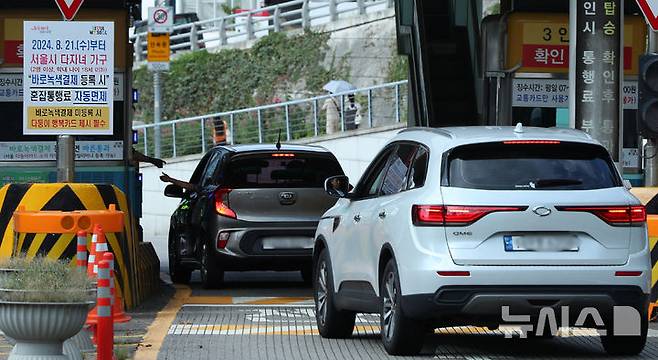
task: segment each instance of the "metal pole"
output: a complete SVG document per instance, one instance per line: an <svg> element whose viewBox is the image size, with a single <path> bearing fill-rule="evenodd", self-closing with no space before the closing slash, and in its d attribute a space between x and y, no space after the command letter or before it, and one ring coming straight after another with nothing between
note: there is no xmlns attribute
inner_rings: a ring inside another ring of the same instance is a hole
<svg viewBox="0 0 658 360"><path fill-rule="evenodd" d="M570 31L576 40L570 43L571 64L570 73L572 106L570 110L576 127L587 133L600 142L610 153L615 163L620 164L620 142L622 105L623 57L622 35L623 23L623 0L571 0L570 28L577 31ZM612 3L612 11L605 11L604 3Z"/></svg>
<svg viewBox="0 0 658 360"><path fill-rule="evenodd" d="M337 4L336 0L329 0L329 8L330 18L332 22L337 20L338 16L337 11Z"/></svg>
<svg viewBox="0 0 658 360"><path fill-rule="evenodd" d="M144 128L144 154L147 155L148 155L148 145L147 132L148 128Z"/></svg>
<svg viewBox="0 0 658 360"><path fill-rule="evenodd" d="M189 40L190 42L190 47L191 51L197 51L199 47L198 40L196 24L192 24L190 30Z"/></svg>
<svg viewBox="0 0 658 360"><path fill-rule="evenodd" d="M318 109L318 102L316 98L313 102L313 111L314 131L314 135L317 136L318 136L319 132L319 128Z"/></svg>
<svg viewBox="0 0 658 360"><path fill-rule="evenodd" d="M399 91L399 84L396 84L395 87L395 108L396 122L400 123L400 116Z"/></svg>
<svg viewBox="0 0 658 360"><path fill-rule="evenodd" d="M230 127L229 125L230 131L230 142L232 146L235 143L234 138L235 138L234 129L234 115L232 112L229 117L230 121Z"/></svg>
<svg viewBox="0 0 658 360"><path fill-rule="evenodd" d="M176 142L176 124L174 123L172 123L172 139L173 155L174 159L177 155Z"/></svg>
<svg viewBox="0 0 658 360"><path fill-rule="evenodd" d="M273 18L274 32L280 32L281 30L281 12L280 7L276 7L274 11Z"/></svg>
<svg viewBox="0 0 658 360"><path fill-rule="evenodd" d="M288 105L285 105L285 109L286 127L286 133L287 141L290 141L292 136L291 135L291 128L289 114L289 109Z"/></svg>
<svg viewBox="0 0 658 360"><path fill-rule="evenodd" d="M366 13L366 9L364 0L357 0L357 4L359 12L360 15L364 15Z"/></svg>
<svg viewBox="0 0 658 360"><path fill-rule="evenodd" d="M258 110L257 111L258 130L258 135L259 143L263 143L263 137L262 120L261 113L260 109Z"/></svg>
<svg viewBox="0 0 658 360"><path fill-rule="evenodd" d="M254 27L253 20L252 12L249 12L247 16L247 21L246 26L248 39L250 40L255 39Z"/></svg>
<svg viewBox="0 0 658 360"><path fill-rule="evenodd" d="M576 117L575 113L576 95L576 65L577 61L569 61L569 74L568 72L569 86L568 104L569 112L569 128L576 128ZM577 29L577 16L578 0L569 0L569 29ZM577 31L569 31L569 59L576 59L576 51Z"/></svg>
<svg viewBox="0 0 658 360"><path fill-rule="evenodd" d="M57 172L57 182L74 182L75 168L75 138L70 135L59 135L57 139L57 150L56 154Z"/></svg>
<svg viewBox="0 0 658 360"><path fill-rule="evenodd" d="M154 125L155 123L154 132L154 155L157 159L161 157L161 133L159 124L161 120L161 92L160 71L153 71L154 97Z"/></svg>
<svg viewBox="0 0 658 360"><path fill-rule="evenodd" d="M644 166L645 186L658 186L658 143L656 139L647 139L647 143L644 147L643 156L644 154ZM656 53L658 50L658 34L648 27L649 38L648 47L648 53Z"/></svg>
<svg viewBox="0 0 658 360"><path fill-rule="evenodd" d="M222 45L226 45L227 43L226 27L226 23L224 18L221 18L219 24L219 32L220 44Z"/></svg>
<svg viewBox="0 0 658 360"><path fill-rule="evenodd" d="M341 123L341 131L345 132L345 113L344 115L345 104L344 95L341 95L340 107L341 107L340 111Z"/></svg>
<svg viewBox="0 0 658 360"><path fill-rule="evenodd" d="M202 149L202 153L204 153L206 152L205 133L205 119L201 119L201 137Z"/></svg>
<svg viewBox="0 0 658 360"><path fill-rule="evenodd" d="M372 128L373 126L372 101L372 90L370 89L367 94L368 117L368 127Z"/></svg>
<svg viewBox="0 0 658 360"><path fill-rule="evenodd" d="M141 62L142 58L142 54L141 47L142 46L141 42L142 38L138 33L135 38L134 47L135 58L136 62Z"/></svg>
<svg viewBox="0 0 658 360"><path fill-rule="evenodd" d="M310 14L310 9L309 0L304 0L303 4L302 5L302 25L303 29L309 29L311 25Z"/></svg>

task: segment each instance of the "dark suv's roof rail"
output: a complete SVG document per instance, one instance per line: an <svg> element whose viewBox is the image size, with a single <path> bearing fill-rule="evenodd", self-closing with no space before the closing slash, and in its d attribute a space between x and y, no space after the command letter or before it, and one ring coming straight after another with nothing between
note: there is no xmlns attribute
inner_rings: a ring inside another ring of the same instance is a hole
<svg viewBox="0 0 658 360"><path fill-rule="evenodd" d="M400 131L399 134L401 133L418 131L422 131L429 132L439 135L452 139L454 139L455 135L449 131L441 128L416 127L410 127Z"/></svg>

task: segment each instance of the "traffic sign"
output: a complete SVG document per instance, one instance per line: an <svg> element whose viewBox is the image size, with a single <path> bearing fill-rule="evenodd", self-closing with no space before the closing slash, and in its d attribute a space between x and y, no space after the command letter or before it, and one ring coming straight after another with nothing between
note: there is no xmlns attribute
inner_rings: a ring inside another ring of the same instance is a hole
<svg viewBox="0 0 658 360"><path fill-rule="evenodd" d="M154 33L171 33L173 30L173 22L174 12L172 7L149 7L148 27L148 31Z"/></svg>
<svg viewBox="0 0 658 360"><path fill-rule="evenodd" d="M55 0L65 20L69 21L73 19L77 13L81 6L84 0Z"/></svg>
<svg viewBox="0 0 658 360"><path fill-rule="evenodd" d="M147 51L148 69L155 71L169 70L170 48L170 38L169 34L159 34L148 32Z"/></svg>
<svg viewBox="0 0 658 360"><path fill-rule="evenodd" d="M654 31L658 31L658 0L636 0L647 22L651 27Z"/></svg>

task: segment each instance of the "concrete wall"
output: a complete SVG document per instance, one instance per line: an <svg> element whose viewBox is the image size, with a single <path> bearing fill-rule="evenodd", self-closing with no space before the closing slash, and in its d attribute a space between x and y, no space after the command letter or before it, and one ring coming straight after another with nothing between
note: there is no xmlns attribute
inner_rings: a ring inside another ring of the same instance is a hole
<svg viewBox="0 0 658 360"><path fill-rule="evenodd" d="M158 179L162 171L173 177L185 180L189 179L200 159L199 155L170 159L162 170L149 165L141 168L143 176L143 217L141 222L144 232L144 240L152 242L164 269L167 265L167 240L170 216L178 205L180 199L168 198L163 195L165 184ZM387 142L406 124L397 124L391 126L360 130L307 139L295 143L318 145L325 147L334 153L352 184L356 184L358 180L370 162Z"/></svg>

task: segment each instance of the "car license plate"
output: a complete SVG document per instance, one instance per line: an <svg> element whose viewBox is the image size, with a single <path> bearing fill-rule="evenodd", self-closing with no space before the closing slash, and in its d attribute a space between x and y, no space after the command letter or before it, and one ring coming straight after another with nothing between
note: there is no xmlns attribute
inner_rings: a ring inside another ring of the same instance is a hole
<svg viewBox="0 0 658 360"><path fill-rule="evenodd" d="M539 236L518 236L507 235L503 236L505 251L524 251L547 252L552 252L579 251L579 243L577 237L573 236L559 236L555 237L547 236L543 237Z"/></svg>
<svg viewBox="0 0 658 360"><path fill-rule="evenodd" d="M312 237L305 237L300 236L296 237L266 237L262 238L262 246L264 250L297 249L312 249L314 244Z"/></svg>

